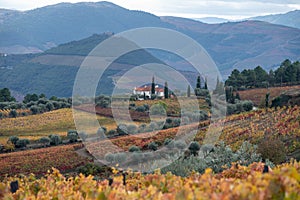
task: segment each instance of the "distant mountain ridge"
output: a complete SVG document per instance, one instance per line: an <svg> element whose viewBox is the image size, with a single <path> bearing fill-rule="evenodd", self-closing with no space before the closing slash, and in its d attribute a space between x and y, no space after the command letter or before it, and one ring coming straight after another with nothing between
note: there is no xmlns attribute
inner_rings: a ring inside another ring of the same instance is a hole
<svg viewBox="0 0 300 200"><path fill-rule="evenodd" d="M229 22L230 20L222 18L216 17L205 17L201 18L195 18L195 20L203 22L203 23L214 24Z"/></svg>
<svg viewBox="0 0 300 200"><path fill-rule="evenodd" d="M283 25L292 27L300 29L300 10L293 10L295 11L287 12L289 13L271 15L263 16L259 16L251 18L248 19L254 20L258 20L267 22L275 24Z"/></svg>

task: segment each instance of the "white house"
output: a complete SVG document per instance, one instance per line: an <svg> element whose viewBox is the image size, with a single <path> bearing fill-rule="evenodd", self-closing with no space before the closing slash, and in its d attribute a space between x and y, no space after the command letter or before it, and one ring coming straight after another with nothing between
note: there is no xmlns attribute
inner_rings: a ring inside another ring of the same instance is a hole
<svg viewBox="0 0 300 200"><path fill-rule="evenodd" d="M138 95L144 96L145 95L146 97L151 98L151 84L148 84L144 85L140 87L135 87L133 91L133 94ZM155 95L158 97L164 97L164 88L161 86L156 84L155 87Z"/></svg>

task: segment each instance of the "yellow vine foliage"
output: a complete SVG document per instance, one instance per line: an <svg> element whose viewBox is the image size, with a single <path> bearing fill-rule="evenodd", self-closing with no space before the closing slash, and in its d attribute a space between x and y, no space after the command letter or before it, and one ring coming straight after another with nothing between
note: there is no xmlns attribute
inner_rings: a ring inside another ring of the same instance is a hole
<svg viewBox="0 0 300 200"><path fill-rule="evenodd" d="M172 200L191 199L210 199L214 200L241 199L254 199L258 200L269 199L299 199L300 195L300 163L294 161L277 167L268 173L262 173L263 163L255 163L247 167L235 166L227 170L220 174L213 174L211 169L207 169L203 175L195 173L186 178L175 176L170 173L163 175L158 171L153 174L143 175L140 173L127 172L126 181L126 185L123 185L123 177L117 173L113 178L113 183L109 185L109 180L95 181L91 175L87 177L80 174L76 177L66 178L55 169L44 178L38 179L33 175L27 177L11 178L6 178L4 182L0 183L0 199L61 199L65 200L72 199L76 200L87 199L97 199L101 200L110 199L122 199L126 200L135 199L168 199ZM19 180L20 189L13 195L9 190L9 182Z"/></svg>

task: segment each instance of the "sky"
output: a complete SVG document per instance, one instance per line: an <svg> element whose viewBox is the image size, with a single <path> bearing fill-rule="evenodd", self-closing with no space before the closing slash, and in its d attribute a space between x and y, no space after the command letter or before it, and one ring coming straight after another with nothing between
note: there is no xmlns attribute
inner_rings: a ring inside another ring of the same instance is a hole
<svg viewBox="0 0 300 200"><path fill-rule="evenodd" d="M244 0L246 1L238 0L109 0L111 2L131 10L140 10L152 13L159 16L174 16L190 18L215 17L223 18L233 20L257 16L282 13L298 9L300 10L300 0ZM19 10L27 10L63 2L70 2L72 3L85 1L90 2L93 0L67 0L63 1L59 0L0 0L0 8L3 8Z"/></svg>

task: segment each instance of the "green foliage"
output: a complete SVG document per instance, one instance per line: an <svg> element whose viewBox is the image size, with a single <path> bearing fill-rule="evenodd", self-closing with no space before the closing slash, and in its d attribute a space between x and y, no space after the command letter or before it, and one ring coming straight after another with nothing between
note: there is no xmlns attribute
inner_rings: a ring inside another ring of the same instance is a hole
<svg viewBox="0 0 300 200"><path fill-rule="evenodd" d="M201 89L201 77L199 76L198 75L197 80L196 89Z"/></svg>
<svg viewBox="0 0 300 200"><path fill-rule="evenodd" d="M8 140L8 142L10 142L15 145L16 145L16 144L19 139L17 136L10 136Z"/></svg>
<svg viewBox="0 0 300 200"><path fill-rule="evenodd" d="M247 166L254 162L257 162L261 160L261 158L260 154L257 153L257 147L256 145L252 145L250 142L246 141L244 141L240 148L236 153L239 164Z"/></svg>
<svg viewBox="0 0 300 200"><path fill-rule="evenodd" d="M221 142L215 146L207 145L203 145L199 152L197 156L192 154L188 157L182 157L174 162L168 166L161 169L161 172L164 173L170 172L176 175L185 177L189 175L194 171L202 173L206 170L204 169L210 168L216 173L222 172L225 168L224 167L229 168L233 162L239 162L239 164L247 166L252 163L261 161L260 155L256 153L256 146L251 144L248 142L243 143L240 148L237 152L233 152L229 146L226 146L224 142ZM268 164L272 167L272 162Z"/></svg>
<svg viewBox="0 0 300 200"><path fill-rule="evenodd" d="M128 151L131 152L139 152L140 150L140 148L134 145L130 147Z"/></svg>
<svg viewBox="0 0 300 200"><path fill-rule="evenodd" d="M9 115L9 117L16 118L18 115L17 111L15 109L11 109L13 110L10 110Z"/></svg>
<svg viewBox="0 0 300 200"><path fill-rule="evenodd" d="M110 130L111 131L108 131L107 135L109 136L107 137L112 137L116 135L117 134L116 130Z"/></svg>
<svg viewBox="0 0 300 200"><path fill-rule="evenodd" d="M248 112L246 111L251 111L253 108L253 102L251 101L235 101L235 104L227 104L227 115L236 114L238 114L245 111Z"/></svg>
<svg viewBox="0 0 300 200"><path fill-rule="evenodd" d="M46 137L43 137L39 139L39 143L44 144L42 145L46 146L50 144L50 138Z"/></svg>
<svg viewBox="0 0 300 200"><path fill-rule="evenodd" d="M47 102L46 105L47 110L50 111L54 110L54 106L53 103L49 102Z"/></svg>
<svg viewBox="0 0 300 200"><path fill-rule="evenodd" d="M155 98L152 97L154 97L155 93L155 80L153 75L152 79L151 90L151 100L153 98L154 100Z"/></svg>
<svg viewBox="0 0 300 200"><path fill-rule="evenodd" d="M195 88L195 95L199 97L208 97L209 95L209 90L205 89Z"/></svg>
<svg viewBox="0 0 300 200"><path fill-rule="evenodd" d="M194 141L195 142L191 142L188 148L192 155L197 156L198 154L199 149L200 151L200 144L199 143Z"/></svg>
<svg viewBox="0 0 300 200"><path fill-rule="evenodd" d="M97 97L96 96L95 101L96 105L100 107L105 108L109 107L111 103L111 98L107 96L101 95Z"/></svg>
<svg viewBox="0 0 300 200"><path fill-rule="evenodd" d="M138 129L136 125L132 124L131 124L127 126L128 133L131 134L136 134L138 130L136 129Z"/></svg>
<svg viewBox="0 0 300 200"><path fill-rule="evenodd" d="M137 107L136 107L135 111L140 112L145 112L146 110L144 106L139 106Z"/></svg>
<svg viewBox="0 0 300 200"><path fill-rule="evenodd" d="M271 70L268 74L262 67L258 66L254 69L243 70L241 73L237 69L233 70L231 74L228 78L226 82L226 86L231 86L237 89L244 88L264 88L269 87L269 85L273 86L277 85L281 85L285 83L299 83L300 79L300 65L299 61L292 63L288 59L281 63L280 67L275 70L276 71Z"/></svg>
<svg viewBox="0 0 300 200"><path fill-rule="evenodd" d="M32 113L33 114L37 114L41 112L41 111L40 107L36 106L32 106L31 105L30 110Z"/></svg>
<svg viewBox="0 0 300 200"><path fill-rule="evenodd" d="M56 146L62 143L61 137L59 135L53 134L49 136L50 140L50 145Z"/></svg>
<svg viewBox="0 0 300 200"><path fill-rule="evenodd" d="M150 107L150 114L153 115L166 115L166 105L161 102L160 102L156 104L155 104Z"/></svg>
<svg viewBox="0 0 300 200"><path fill-rule="evenodd" d="M15 102L16 100L12 95L11 97L11 93L9 89L7 88L2 88L4 89L0 89L0 102Z"/></svg>
<svg viewBox="0 0 300 200"><path fill-rule="evenodd" d="M270 97L270 93L267 93L265 97L265 107L268 108L269 106Z"/></svg>
<svg viewBox="0 0 300 200"><path fill-rule="evenodd" d="M92 175L94 176L100 174L105 174L107 175L111 173L112 171L111 169L105 166L99 166L92 163L89 163L84 166L81 166L77 168L77 172L82 174L86 176Z"/></svg>
<svg viewBox="0 0 300 200"><path fill-rule="evenodd" d="M167 82L165 82L164 91L164 97L165 99L169 98L169 90Z"/></svg>
<svg viewBox="0 0 300 200"><path fill-rule="evenodd" d="M76 130L68 130L67 134L67 138L68 138L70 143L77 142L78 138L78 134Z"/></svg>
<svg viewBox="0 0 300 200"><path fill-rule="evenodd" d="M148 144L148 149L153 150L151 151L156 151L158 148L158 144L156 142L152 142Z"/></svg>
<svg viewBox="0 0 300 200"><path fill-rule="evenodd" d="M116 131L118 135L122 136L123 135L128 135L129 134L128 129L126 124L119 124L117 127Z"/></svg>
<svg viewBox="0 0 300 200"><path fill-rule="evenodd" d="M23 103L28 103L32 101L35 102L33 101L38 101L39 98L37 94L26 94L26 96L24 98Z"/></svg>
<svg viewBox="0 0 300 200"><path fill-rule="evenodd" d="M28 139L20 139L16 142L15 147L17 148L21 148L25 147L30 143Z"/></svg>

